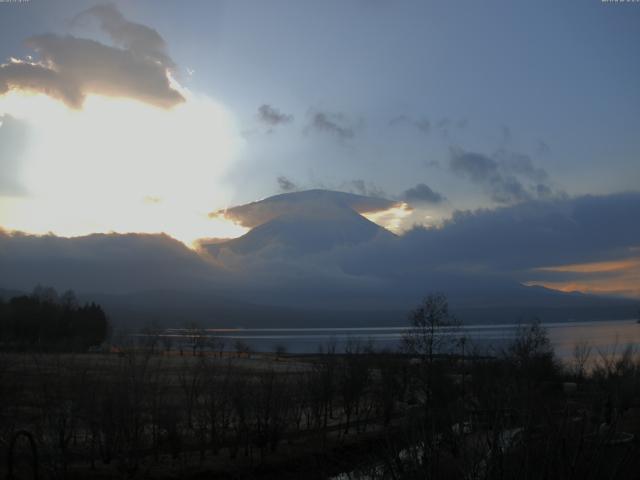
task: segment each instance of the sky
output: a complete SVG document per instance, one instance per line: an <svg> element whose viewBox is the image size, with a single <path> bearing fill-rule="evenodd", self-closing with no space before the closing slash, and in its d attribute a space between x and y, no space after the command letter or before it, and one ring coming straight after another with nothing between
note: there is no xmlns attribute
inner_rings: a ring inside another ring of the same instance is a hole
<svg viewBox="0 0 640 480"><path fill-rule="evenodd" d="M135 1L108 3L75 0L0 2L0 226L8 231L69 236L115 232L165 233L189 245L199 238L235 238L252 228L215 213L276 194L313 189L328 189L390 200L387 211L369 212L368 217L401 235L417 226L446 228L457 222L459 211L499 211L537 202L555 205L588 195L607 196L637 191L640 183L640 28L640 4L589 0L570 2L462 1L458 2L361 0L345 1ZM592 278L594 273L623 270L636 280L640 239L618 247L615 257L606 247L574 264L570 258L532 264L532 280L558 289L613 290ZM542 275L586 274L588 278L557 281Z"/></svg>

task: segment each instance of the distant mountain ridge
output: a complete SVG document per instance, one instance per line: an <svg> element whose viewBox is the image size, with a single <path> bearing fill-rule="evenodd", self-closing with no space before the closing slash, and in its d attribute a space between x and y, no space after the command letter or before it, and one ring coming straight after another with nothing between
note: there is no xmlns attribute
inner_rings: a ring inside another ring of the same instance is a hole
<svg viewBox="0 0 640 480"><path fill-rule="evenodd" d="M559 244L551 259L567 256L586 257L593 237L598 248L606 238L586 235L584 228L600 228L600 218L607 218L608 208L618 208L616 198L600 200L592 197L575 201L579 215L563 217L563 212L571 212L572 202L553 207L547 216L541 204L486 213L460 215L438 230L419 229L397 236L362 216L394 207L397 202L339 192L314 190L280 195L214 213L252 227L248 233L235 239L202 244L198 252L165 235L143 234L97 234L73 238L0 233L0 288L30 292L36 284L52 285L59 290L75 289L81 298L101 301L113 316L126 324L159 320L181 324L191 319L218 325L352 325L405 323L407 313L425 294L436 291L448 294L452 307L468 322L511 322L538 316L545 320L632 318L637 307L634 300L568 293L520 284L514 277L526 269L527 252L533 248L536 256L548 254L539 245L537 234L549 245L555 231L568 245ZM628 243L636 240L627 223L610 223L611 235ZM476 232L484 215L498 217L494 227ZM486 261L487 265L497 261L497 267L478 268L478 262ZM597 223L586 215L591 211L598 211ZM629 200L637 198L629 194L618 198ZM506 262L515 262L512 274ZM481 250L498 244L492 252ZM535 256L533 266L543 261ZM531 232L520 231L531 224Z"/></svg>

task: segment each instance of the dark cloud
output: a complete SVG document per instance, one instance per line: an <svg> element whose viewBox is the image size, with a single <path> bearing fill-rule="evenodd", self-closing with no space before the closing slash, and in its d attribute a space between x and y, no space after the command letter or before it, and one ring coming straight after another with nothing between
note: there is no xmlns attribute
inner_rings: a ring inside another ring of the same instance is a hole
<svg viewBox="0 0 640 480"><path fill-rule="evenodd" d="M446 138L449 137L450 129L450 128L452 121L447 117L443 117L435 122L435 126L436 130L440 132L441 136Z"/></svg>
<svg viewBox="0 0 640 480"><path fill-rule="evenodd" d="M425 166L431 168L431 167L436 168L440 168L441 165L439 161L437 160L428 160L424 162Z"/></svg>
<svg viewBox="0 0 640 480"><path fill-rule="evenodd" d="M460 149L451 149L450 167L454 172L465 176L478 183L485 182L494 176L498 174L498 165L496 161L482 154L471 152L465 152Z"/></svg>
<svg viewBox="0 0 640 480"><path fill-rule="evenodd" d="M529 156L504 150L500 150L490 157L481 153L467 152L459 148L452 148L449 165L451 170L458 175L482 186L495 203L508 204L521 202L537 198L542 198L563 194L556 191L551 186L547 172L543 169L535 166Z"/></svg>
<svg viewBox="0 0 640 480"><path fill-rule="evenodd" d="M434 126L435 130L439 132L442 137L448 138L452 132L453 129L461 130L465 129L468 125L468 120L466 119L453 120L452 118L444 117L434 122Z"/></svg>
<svg viewBox="0 0 640 480"><path fill-rule="evenodd" d="M632 219L640 218L640 193L626 193L603 196L589 196L531 201L516 205L493 210L459 211L439 229L417 229L406 236L406 248L415 252L417 248L443 264L465 263L469 265L483 265L490 270L501 269L515 271L546 266L615 259L631 255L631 248L640 244L640 224Z"/></svg>
<svg viewBox="0 0 640 480"><path fill-rule="evenodd" d="M387 292L392 292L394 287L408 292L417 285L450 292L455 296L461 295L481 298L487 302L490 297L503 306L505 302L520 301L535 302L536 291L513 290L513 283L556 280L559 273L543 271L543 267L617 260L629 260L638 257L640 238L640 223L633 220L640 217L640 192L602 196L590 196L549 200L536 200L492 210L458 211L439 228L415 228L401 236L334 252L318 261L325 265L337 263L345 274L378 279L390 282ZM597 275L604 284L611 280L607 275L620 275L620 271ZM512 290L513 296L505 296L505 292Z"/></svg>
<svg viewBox="0 0 640 480"><path fill-rule="evenodd" d="M422 133L426 135L430 133L431 129L431 123L428 119L424 118L418 119L414 119L406 115L401 115L396 117L395 117L389 121L389 126L406 126L413 127L417 129Z"/></svg>
<svg viewBox="0 0 640 480"><path fill-rule="evenodd" d="M106 4L95 6L81 12L72 20L72 24L76 24L87 18L95 18L99 22L101 29L109 35L114 44L123 48L139 58L145 58L158 63L171 70L175 69L175 64L167 53L166 44L164 40L156 30L144 25L129 21L121 13L113 4Z"/></svg>
<svg viewBox="0 0 640 480"><path fill-rule="evenodd" d="M0 65L0 95L4 95L10 90L15 89L29 91L46 94L63 102L73 108L79 108L84 100L84 92L81 91L78 85L71 81L67 81L56 71L42 65L32 63L18 62L13 62Z"/></svg>
<svg viewBox="0 0 640 480"><path fill-rule="evenodd" d="M535 189L536 195L540 198L549 198L554 196L554 191L548 186L544 184L537 184L536 186L535 184Z"/></svg>
<svg viewBox="0 0 640 480"><path fill-rule="evenodd" d="M503 171L513 174L520 175L535 182L542 183L547 182L549 179L548 173L543 169L535 166L531 158L527 155L500 149L493 156L501 167Z"/></svg>
<svg viewBox="0 0 640 480"><path fill-rule="evenodd" d="M541 140L537 140L535 144L535 150L536 154L541 155L547 155L551 154L551 149L549 145L545 142Z"/></svg>
<svg viewBox="0 0 640 480"><path fill-rule="evenodd" d="M296 190L298 188L296 184L285 176L280 176L277 178L277 182L280 190L284 192L290 192Z"/></svg>
<svg viewBox="0 0 640 480"><path fill-rule="evenodd" d="M20 196L26 193L20 179L20 158L27 144L27 127L20 121L8 115L0 116L0 196Z"/></svg>
<svg viewBox="0 0 640 480"><path fill-rule="evenodd" d="M383 189L379 185L366 181L362 179L355 179L342 183L338 189L342 191L346 191L352 193L364 196L379 198L387 197Z"/></svg>
<svg viewBox="0 0 640 480"><path fill-rule="evenodd" d="M403 193L402 198L408 202L418 203L437 204L442 203L447 198L443 195L433 190L428 185L421 183L407 190Z"/></svg>
<svg viewBox="0 0 640 480"><path fill-rule="evenodd" d="M429 120L425 119L421 119L413 122L413 124L417 129L423 133L427 134L430 132L431 128L431 124Z"/></svg>
<svg viewBox="0 0 640 480"><path fill-rule="evenodd" d="M428 135L433 131L439 132L442 137L448 137L452 128L455 128L459 130L465 129L468 125L468 120L466 119L453 120L447 117L443 117L437 120L432 121L425 117L418 118L403 114L392 118L389 122L389 126L415 128L424 135Z"/></svg>
<svg viewBox="0 0 640 480"><path fill-rule="evenodd" d="M355 126L350 123L343 113L332 113L315 111L317 112L311 112L311 121L307 128L308 129L327 133L333 135L342 141L353 139L355 136Z"/></svg>
<svg viewBox="0 0 640 480"><path fill-rule="evenodd" d="M445 117L442 118L436 121L436 128L443 129L449 127L451 121L449 118Z"/></svg>
<svg viewBox="0 0 640 480"><path fill-rule="evenodd" d="M353 194L366 197L384 199L388 198L388 196L383 188L374 182L369 181L362 179L353 179L349 180L346 180L339 183L328 183L317 181L312 181L312 187L306 187L311 188L318 190L333 191L348 194Z"/></svg>
<svg viewBox="0 0 640 480"><path fill-rule="evenodd" d="M293 121L293 115L283 113L271 106L267 104L262 104L258 109L258 119L263 123L271 127L289 123Z"/></svg>
<svg viewBox="0 0 640 480"><path fill-rule="evenodd" d="M0 232L0 287L20 288L29 290L39 282L61 289L70 288L86 292L116 293L171 288L201 288L214 280L219 269L203 259L180 242L165 235L139 234L96 234L80 237L66 238L49 235L40 236L16 233L12 234Z"/></svg>
<svg viewBox="0 0 640 480"><path fill-rule="evenodd" d="M113 40L124 48L108 46L94 40L53 34L38 35L27 39L26 44L38 53L40 58L37 62L15 61L0 66L0 96L12 89L31 91L45 94L60 100L72 108L80 108L86 95L91 94L133 98L165 109L184 101L182 95L171 87L168 74L175 64L164 52L164 42L155 30L126 21L114 7L101 6L85 11L82 15L92 15L99 19L103 28L110 34Z"/></svg>

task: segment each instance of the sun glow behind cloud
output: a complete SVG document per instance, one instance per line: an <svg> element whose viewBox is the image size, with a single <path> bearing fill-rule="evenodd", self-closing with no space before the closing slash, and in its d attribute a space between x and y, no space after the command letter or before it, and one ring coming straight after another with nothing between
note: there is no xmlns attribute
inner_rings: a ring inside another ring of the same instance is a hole
<svg viewBox="0 0 640 480"><path fill-rule="evenodd" d="M28 125L30 141L24 154L21 183L25 186L26 196L0 198L0 225L7 229L72 236L98 232L164 232L188 244L201 237L231 237L240 235L247 230L223 219L210 219L207 214L213 208L225 206L233 193L222 179L244 144L231 114L211 98L197 95L181 89L187 101L170 109L157 108L132 99L119 99L95 95L89 95L81 109L71 109L60 102L41 94L31 94L14 90L0 98L0 115L10 115Z"/></svg>
<svg viewBox="0 0 640 480"><path fill-rule="evenodd" d="M413 210L407 203L401 202L388 209L364 214L362 215L372 222L377 224L397 234L403 233L403 220L411 214Z"/></svg>

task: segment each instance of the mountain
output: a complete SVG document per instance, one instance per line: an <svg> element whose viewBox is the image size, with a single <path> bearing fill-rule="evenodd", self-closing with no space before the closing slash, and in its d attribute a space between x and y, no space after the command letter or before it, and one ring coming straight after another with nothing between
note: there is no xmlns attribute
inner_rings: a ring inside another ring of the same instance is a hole
<svg viewBox="0 0 640 480"><path fill-rule="evenodd" d="M522 284L533 275L549 277L553 280L573 281L581 270L547 271L540 266L580 263L598 256L637 251L640 235L634 223L607 221L607 236L602 233L604 219L634 215L640 204L640 195L631 194L603 197L588 197L520 205L489 211L459 212L438 229L418 228L397 236L362 215L383 211L398 205L390 200L319 190L279 195L211 214L229 218L251 229L239 238L202 244L197 251L163 234L98 234L72 238L0 232L0 289L30 291L37 284L51 285L60 290L75 289L83 300L96 300L104 304L115 322L130 325L158 321L173 325L195 320L218 326L237 325L252 326L405 324L407 312L429 292L444 292L465 322L511 322L536 315L545 320L631 318L638 303L628 299L570 293ZM633 260L626 271L633 280Z"/></svg>
<svg viewBox="0 0 640 480"><path fill-rule="evenodd" d="M365 197L341 192L333 192L318 190L305 191L271 197L266 200L227 210L224 214L244 225L249 225L253 227L247 234L229 241L201 245L212 255L217 256L222 249L227 248L237 254L244 255L254 254L264 249L280 248L290 255L305 255L330 250L338 246L353 246L379 238L393 237L392 233L362 216L361 214L391 208L395 203L382 199Z"/></svg>

